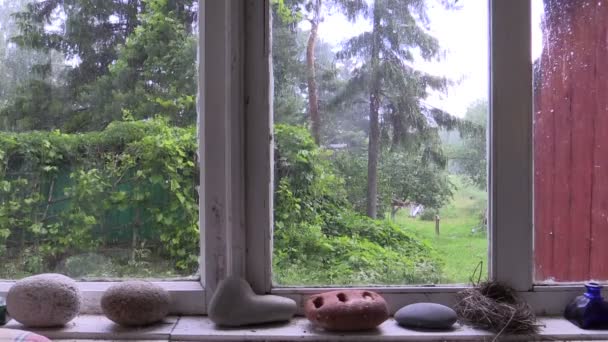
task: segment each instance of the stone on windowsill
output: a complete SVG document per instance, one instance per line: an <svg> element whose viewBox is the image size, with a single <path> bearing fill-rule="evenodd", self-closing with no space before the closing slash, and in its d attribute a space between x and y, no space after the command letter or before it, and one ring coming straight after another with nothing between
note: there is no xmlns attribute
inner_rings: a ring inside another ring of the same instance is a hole
<svg viewBox="0 0 608 342"><path fill-rule="evenodd" d="M273 295L259 295L255 294L248 283L243 279L236 277L229 277L220 282L210 303L209 310L209 317L216 325L231 327L285 321L290 320L295 313L297 308L295 301L291 299Z"/></svg>
<svg viewBox="0 0 608 342"><path fill-rule="evenodd" d="M6 300L7 304L7 311L12 318L26 326L31 327L47 327L60 326L64 325L73 319L78 315L80 307L81 299L80 291L75 281L65 276L58 274L41 274L22 279L18 281L12 286L8 292Z"/></svg>
<svg viewBox="0 0 608 342"><path fill-rule="evenodd" d="M396 312L394 318L400 325L410 328L421 329L451 330L457 319L457 315L454 310L446 306L434 303L416 303L405 306Z"/></svg>
<svg viewBox="0 0 608 342"><path fill-rule="evenodd" d="M307 318L314 324L324 329L332 331L350 331L367 330L375 328L386 320L389 316L388 306L383 298L378 294L372 291L360 290L340 290L327 292L311 296L307 301L305 305L305 310Z"/></svg>
<svg viewBox="0 0 608 342"><path fill-rule="evenodd" d="M120 325L127 326L143 326L155 323L163 320L169 311L170 299L169 293L161 287L152 283L145 281L127 281L113 285L108 288L105 292L101 300L101 306L104 313L109 319Z"/></svg>

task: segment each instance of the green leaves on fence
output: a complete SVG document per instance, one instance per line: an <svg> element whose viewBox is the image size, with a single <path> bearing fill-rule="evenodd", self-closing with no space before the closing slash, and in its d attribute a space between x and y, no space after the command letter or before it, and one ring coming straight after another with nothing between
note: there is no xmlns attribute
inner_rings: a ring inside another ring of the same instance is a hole
<svg viewBox="0 0 608 342"><path fill-rule="evenodd" d="M182 128L170 127L163 118L145 121L112 123L104 131L81 134L65 134L57 132L0 133L0 245L5 245L4 252L15 256L26 247L42 255L44 269L51 270L68 257L98 249L140 246L143 242L157 254L171 261L177 273L192 274L198 266L198 204L196 188L199 179L196 164L196 133L194 127Z"/></svg>

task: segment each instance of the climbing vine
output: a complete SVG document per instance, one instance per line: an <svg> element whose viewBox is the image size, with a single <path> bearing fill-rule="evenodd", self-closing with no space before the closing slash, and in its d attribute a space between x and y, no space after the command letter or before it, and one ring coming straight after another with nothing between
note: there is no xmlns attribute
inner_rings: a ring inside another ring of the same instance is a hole
<svg viewBox="0 0 608 342"><path fill-rule="evenodd" d="M38 255L40 260L34 267L22 271L31 273L57 268L66 258L93 250L122 247L135 250L144 245L171 262L176 271L183 274L192 274L198 266L198 199L196 188L199 179L196 158L196 133L194 127L182 128L169 126L165 118L145 121L115 122L102 131L82 134L66 134L57 132L0 133L0 239L1 253L7 256L17 257L28 251Z"/></svg>

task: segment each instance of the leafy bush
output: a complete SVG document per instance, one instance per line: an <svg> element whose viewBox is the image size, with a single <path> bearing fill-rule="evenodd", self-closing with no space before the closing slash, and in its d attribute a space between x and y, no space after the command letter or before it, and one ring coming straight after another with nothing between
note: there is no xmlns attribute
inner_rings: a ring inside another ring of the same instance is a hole
<svg viewBox="0 0 608 342"><path fill-rule="evenodd" d="M423 210L419 217L420 217L421 220L426 221L435 221L436 217L439 213L436 209L431 208L427 208Z"/></svg>
<svg viewBox="0 0 608 342"><path fill-rule="evenodd" d="M344 179L338 176L333 164L331 152L318 148L305 128L287 125L275 125L276 153L274 256L273 262L274 280L283 285L358 284L437 283L441 275L441 263L436 253L429 245L392 223L382 220L374 220L357 213L349 203Z"/></svg>
<svg viewBox="0 0 608 342"><path fill-rule="evenodd" d="M57 132L0 133L0 240L3 256L15 261L0 268L0 274L13 277L46 271L60 271L80 277L106 277L130 275L158 276L156 263L170 261L174 274L192 274L198 265L198 223L196 148L195 128L170 127L165 120L112 123L105 131L82 134L65 134ZM274 261L275 280L282 284L376 284L436 282L440 278L441 264L434 250L411 234L387 221L370 219L357 213L349 202L344 178L336 172L331 152L317 147L306 129L297 126L277 125L275 131L276 139Z"/></svg>
<svg viewBox="0 0 608 342"><path fill-rule="evenodd" d="M422 204L427 208L439 208L448 202L452 195L453 186L449 181L448 176L443 168L425 159L423 154L418 154L398 149L393 150L387 149L382 152L379 163L378 182L378 213L380 217L390 211L392 199L407 200ZM344 177L347 191L347 195L349 202L354 204L356 210L362 213L366 212L367 170L367 156L365 151L352 151L346 150L338 152L332 156L337 172Z"/></svg>
<svg viewBox="0 0 608 342"><path fill-rule="evenodd" d="M70 257L108 246L130 248L141 241L147 241L154 246L157 254L172 261L175 272L182 274L192 274L198 266L198 209L196 187L198 180L198 171L195 163L197 147L195 127L183 128L170 127L163 118L148 121L111 123L104 131L81 134L65 134L58 132L0 133L0 243L5 246L4 255L15 258L30 250L40 258L40 264L36 269L21 267L26 274L54 270Z"/></svg>

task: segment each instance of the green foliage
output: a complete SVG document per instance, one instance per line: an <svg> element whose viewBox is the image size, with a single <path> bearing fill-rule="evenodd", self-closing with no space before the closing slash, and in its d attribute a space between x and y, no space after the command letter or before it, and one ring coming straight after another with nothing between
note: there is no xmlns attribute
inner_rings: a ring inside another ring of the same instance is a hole
<svg viewBox="0 0 608 342"><path fill-rule="evenodd" d="M176 13L170 10L168 0L148 0L145 12L140 15L140 23L124 44L118 47L118 58L109 69L109 73L98 79L81 98L88 103L91 110L82 114L82 120L89 120L81 125L103 127L110 121L119 120L126 111L134 119L145 119L160 115L168 118L173 125L184 126L196 123L196 54L197 40L178 19ZM98 122L91 122L94 117Z"/></svg>
<svg viewBox="0 0 608 342"><path fill-rule="evenodd" d="M156 245L158 252L173 262L174 269L183 274L190 274L195 271L198 263L198 209L196 187L198 176L195 160L197 146L194 127L180 128L168 126L166 120L157 119L144 122L115 122L104 131L84 134L66 134L59 132L4 133L0 134L0 210L0 244L6 246L5 253L19 253L26 246L40 256L45 270L52 270L67 257L100 248L131 245L134 234Z"/></svg>
<svg viewBox="0 0 608 342"><path fill-rule="evenodd" d="M414 135L428 128L429 124L427 117L431 117L430 109L423 104L423 100L428 96L430 90L445 91L448 83L446 79L416 70L410 66L414 59L413 49L417 49L424 60L438 59L440 52L439 43L424 27L426 15L426 5L422 0L408 2L389 0L374 0L368 7L361 7L358 11L370 14L372 31L363 33L347 41L338 53L339 58L361 66L353 69L349 83L335 99L337 103L351 102L363 93L367 97L372 95L379 96L376 110L384 110L386 118L381 129L396 144L402 143L407 135Z"/></svg>
<svg viewBox="0 0 608 342"><path fill-rule="evenodd" d="M362 3L352 11L364 15L371 24L371 31L366 31L344 43L337 55L341 60L352 65L349 79L333 100L333 105L344 110L354 109L364 115L362 119L368 121L368 169L366 201L367 213L371 218L382 214L382 203L378 203L380 183L380 179L376 175L380 173L378 161L384 148L402 149L415 155L422 151L423 162L431 161L444 169L445 160L441 146L437 126L455 128L462 121L447 113L427 105L424 101L432 91L446 92L449 81L444 77L433 75L412 67L417 53L426 61L439 59L441 52L438 40L431 35L428 28L427 3L422 0L404 2L395 0L376 0ZM370 109L366 112L360 111L360 103L366 99ZM356 15L350 15L351 20L355 19Z"/></svg>
<svg viewBox="0 0 608 342"><path fill-rule="evenodd" d="M384 195L381 198L381 202L384 208L390 207L390 200L394 198L410 200L423 205L428 208L439 208L449 201L452 196L452 186L444 169L444 165L438 165L425 159L425 151L421 151L417 154L400 151L384 151L380 164L381 179L380 186Z"/></svg>
<svg viewBox="0 0 608 342"><path fill-rule="evenodd" d="M48 130L43 133L0 133L0 255L15 261L0 267L0 275L11 277L56 269L74 276L164 276L155 266L167 262L172 274L191 274L198 265L198 223L196 148L195 122L196 68L195 0L37 0L3 7L0 17L14 14L9 47L7 35L2 42L0 66L0 129L12 131ZM394 197L414 200L429 207L440 207L450 195L450 186L443 173L444 161L435 126L461 128L460 121L422 104L430 90L444 90L446 81L410 68L413 49L429 60L440 55L438 42L428 34L424 1L364 0L326 0L323 8L343 13L350 21L384 17L386 21L375 20L374 38L368 32L344 44L336 63L335 47L323 42L321 36L314 52L324 143L348 144L349 151L335 153L317 146L305 128L285 125L276 126L275 227L275 279L282 284L310 284L437 283L442 265L433 249L402 228L382 220L373 220L359 214L365 206L366 157L360 148L369 143L370 91L378 97L376 112L382 111L380 146L369 149L379 153L378 203L383 213ZM274 111L278 123L305 124L307 93L305 59L306 35L298 26L311 12L310 0L273 0ZM380 44L371 55L372 43Z"/></svg>
<svg viewBox="0 0 608 342"><path fill-rule="evenodd" d="M391 210L391 203L393 199L412 201L423 205L428 209L441 207L451 199L453 188L444 169L434 163L424 161L424 150L417 153L408 152L401 149L383 151L379 162L378 185L378 202L379 214L383 214ZM364 213L366 206L365 199L367 172L367 157L364 152L348 151L340 151L335 154L334 162L339 173L344 177L349 200L359 212Z"/></svg>
<svg viewBox="0 0 608 342"><path fill-rule="evenodd" d="M421 215L419 216L421 221L435 221L436 219L436 217L439 213L439 211L435 209L429 208L428 209L424 209Z"/></svg>
<svg viewBox="0 0 608 342"><path fill-rule="evenodd" d="M281 234L282 223L289 224L297 222L304 222L310 225L324 226L344 208L348 208L348 204L345 200L346 196L342 179L333 170L329 160L330 152L318 148L314 142L309 132L303 127L277 124L275 130L276 149L275 154L276 161L275 166L276 177L275 182L275 217L279 224L275 223L275 234Z"/></svg>
<svg viewBox="0 0 608 342"><path fill-rule="evenodd" d="M488 113L488 105L487 101L478 101L470 105L465 115L465 119L473 124L478 125L481 129L465 132L463 136L462 144L453 146L452 158L456 160L462 171L470 182L481 189L487 189L487 171L486 132Z"/></svg>
<svg viewBox="0 0 608 342"><path fill-rule="evenodd" d="M0 128L16 131L61 129L66 132L79 132L104 129L110 122L121 119L126 109L137 119L150 118L159 115L167 117L176 125L185 126L195 123L196 66L196 37L193 31L196 14L197 0L95 0L85 1L41 0L28 2L26 8L10 8L17 29L12 39L19 53L34 61L28 65L28 74L35 75L24 82L15 82L5 85L15 93L0 105ZM50 23L62 29L49 29Z"/></svg>
<svg viewBox="0 0 608 342"><path fill-rule="evenodd" d="M432 244L445 262L443 270L441 284L465 284L470 283L470 278L479 262L483 262L483 279L487 274L488 240L486 235L478 231L472 232L478 225L478 213L486 208L487 202L487 193L466 181L464 176L450 175L450 182L455 185L454 194L454 199L440 209L441 216L439 237L435 233L435 222L422 220L409 217L408 211L401 210L396 214L395 223L408 229Z"/></svg>
<svg viewBox="0 0 608 342"><path fill-rule="evenodd" d="M294 24L298 22L302 19L302 14L299 7L301 1L297 0L271 0L272 7L275 18L275 20L279 21L285 24Z"/></svg>
<svg viewBox="0 0 608 342"><path fill-rule="evenodd" d="M59 80L65 77L64 55L54 50L34 50L14 44L15 40L22 32L24 28L16 14L26 10L29 0L13 0L11 1L0 1L0 25L1 29L0 42L0 130L21 130L33 127L44 129L48 128L51 122L61 122L67 93L59 87Z"/></svg>
<svg viewBox="0 0 608 342"><path fill-rule="evenodd" d="M273 0L273 25L272 30L273 37L272 41L274 94L273 105L276 123L303 124L306 120L306 103L300 94L306 91L306 66L304 53L306 46L304 34L298 30L296 25L301 19L298 0Z"/></svg>
<svg viewBox="0 0 608 342"><path fill-rule="evenodd" d="M425 283L437 282L441 273L441 264L436 253L430 246L388 221L370 219L355 212L346 201L346 192L343 179L338 176L331 161L331 153L317 147L305 128L286 125L276 125L275 130L277 175L275 193L274 268L275 281L283 285L356 284L382 284Z"/></svg>

